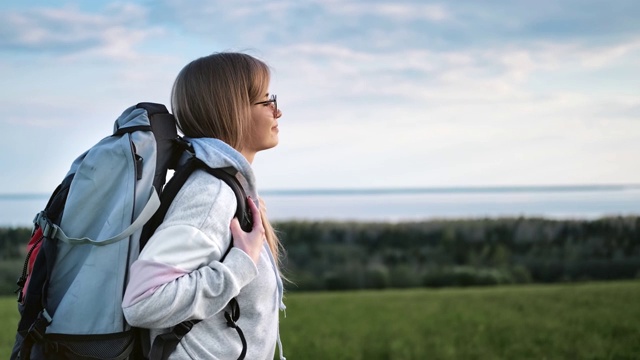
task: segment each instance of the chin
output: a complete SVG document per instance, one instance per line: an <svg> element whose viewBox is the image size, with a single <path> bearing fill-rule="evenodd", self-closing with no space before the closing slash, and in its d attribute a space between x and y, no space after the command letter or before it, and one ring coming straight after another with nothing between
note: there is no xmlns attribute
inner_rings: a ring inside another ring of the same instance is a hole
<svg viewBox="0 0 640 360"><path fill-rule="evenodd" d="M278 141L274 141L267 144L263 144L265 145L262 147L261 151L271 149L277 146L279 142Z"/></svg>
<svg viewBox="0 0 640 360"><path fill-rule="evenodd" d="M279 138L277 134L272 138L271 147L274 147L278 145L279 143Z"/></svg>

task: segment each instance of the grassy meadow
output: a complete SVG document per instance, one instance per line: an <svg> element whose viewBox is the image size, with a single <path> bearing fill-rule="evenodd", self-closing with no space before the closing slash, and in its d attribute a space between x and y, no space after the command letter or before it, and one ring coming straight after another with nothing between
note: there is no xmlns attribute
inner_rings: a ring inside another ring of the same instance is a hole
<svg viewBox="0 0 640 360"><path fill-rule="evenodd" d="M286 317L282 317L281 334L287 359L562 359L640 359L640 281L620 281L614 282L490 287L337 292L288 293ZM0 298L0 321L3 325L0 334L0 358L8 358L13 339L17 319L14 297Z"/></svg>

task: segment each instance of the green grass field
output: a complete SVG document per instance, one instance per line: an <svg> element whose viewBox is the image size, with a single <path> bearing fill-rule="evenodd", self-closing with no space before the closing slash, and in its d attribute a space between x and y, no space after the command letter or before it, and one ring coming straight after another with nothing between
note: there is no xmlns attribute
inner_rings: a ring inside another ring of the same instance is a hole
<svg viewBox="0 0 640 360"><path fill-rule="evenodd" d="M286 297L287 317L282 319L281 334L287 359L636 359L640 359L640 281L577 284L517 286L434 290L427 289L322 293L291 293ZM16 321L15 298L0 298L0 321L4 324L0 336L0 358L8 358L14 335Z"/></svg>

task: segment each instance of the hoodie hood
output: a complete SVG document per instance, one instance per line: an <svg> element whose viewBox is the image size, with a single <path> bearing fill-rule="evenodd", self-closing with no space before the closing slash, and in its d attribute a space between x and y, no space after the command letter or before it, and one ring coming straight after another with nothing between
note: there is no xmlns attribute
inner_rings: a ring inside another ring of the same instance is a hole
<svg viewBox="0 0 640 360"><path fill-rule="evenodd" d="M258 195L256 187L256 180L251 165L242 154L229 145L219 139L211 138L185 138L192 144L196 157L212 168L225 168L232 167L238 171L238 178L246 193L254 199L258 199Z"/></svg>

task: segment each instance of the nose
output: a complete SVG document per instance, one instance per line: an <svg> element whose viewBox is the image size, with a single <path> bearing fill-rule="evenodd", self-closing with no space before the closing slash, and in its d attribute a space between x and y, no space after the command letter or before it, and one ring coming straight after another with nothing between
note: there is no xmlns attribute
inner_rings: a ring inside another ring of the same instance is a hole
<svg viewBox="0 0 640 360"><path fill-rule="evenodd" d="M282 115L282 111L279 109L278 108L275 116L276 120L277 119L281 117Z"/></svg>

